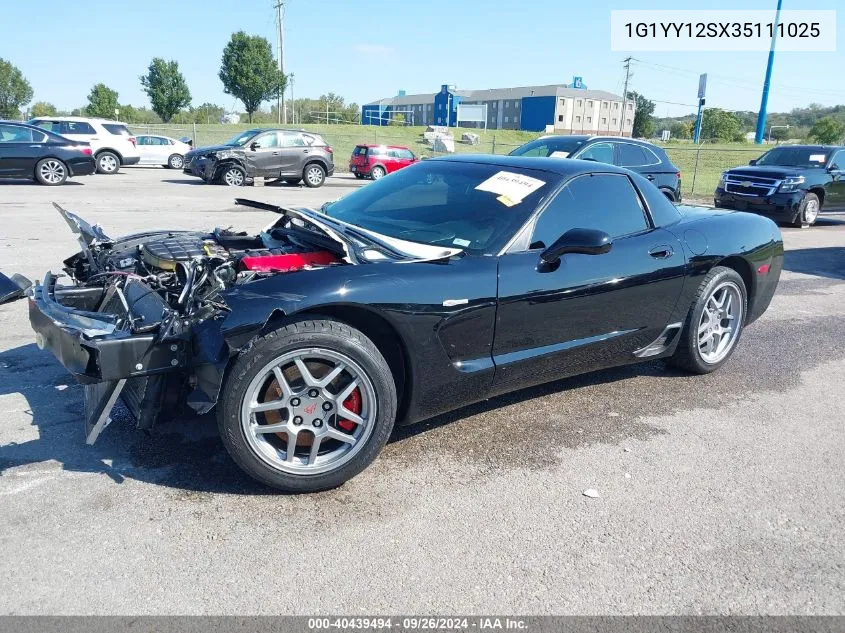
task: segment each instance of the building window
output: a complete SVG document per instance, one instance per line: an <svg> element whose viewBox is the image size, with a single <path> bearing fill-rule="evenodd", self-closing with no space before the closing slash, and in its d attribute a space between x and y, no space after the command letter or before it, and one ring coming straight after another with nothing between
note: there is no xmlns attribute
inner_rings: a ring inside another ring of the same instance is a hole
<svg viewBox="0 0 845 633"><path fill-rule="evenodd" d="M427 104L427 110L430 111L431 111L431 104Z"/></svg>
<svg viewBox="0 0 845 633"><path fill-rule="evenodd" d="M581 119L581 116L577 116L575 117L576 123L580 123Z"/></svg>
<svg viewBox="0 0 845 633"><path fill-rule="evenodd" d="M617 120L615 117L613 120L612 118L612 123L614 126L617 125Z"/></svg>
<svg viewBox="0 0 845 633"><path fill-rule="evenodd" d="M508 116L504 116L504 122L507 123L509 122L509 118Z"/></svg>
<svg viewBox="0 0 845 633"><path fill-rule="evenodd" d="M614 102L614 109L618 110L619 108L619 102Z"/></svg>
<svg viewBox="0 0 845 633"><path fill-rule="evenodd" d="M633 105L630 101L627 105L629 111L633 109Z"/></svg>
<svg viewBox="0 0 845 633"><path fill-rule="evenodd" d="M608 103L606 102L602 102L602 107L605 109L607 109L608 105Z"/></svg>
<svg viewBox="0 0 845 633"><path fill-rule="evenodd" d="M626 125L629 126L631 125L631 119L626 119Z"/></svg>
<svg viewBox="0 0 845 633"><path fill-rule="evenodd" d="M558 115L558 122L563 122L564 118L563 115Z"/></svg>
<svg viewBox="0 0 845 633"><path fill-rule="evenodd" d="M587 102L587 106L591 108L593 107L593 102L592 100L588 100Z"/></svg>
<svg viewBox="0 0 845 633"><path fill-rule="evenodd" d="M581 107L582 103L582 100L580 99L579 98L576 102L576 106L579 107Z"/></svg>
<svg viewBox="0 0 845 633"><path fill-rule="evenodd" d="M559 102L561 106L565 106L566 102L565 98L561 98L560 97Z"/></svg>
<svg viewBox="0 0 845 633"><path fill-rule="evenodd" d="M607 123L607 119L608 118L604 117L601 119L601 123L604 125L608 124Z"/></svg>
<svg viewBox="0 0 845 633"><path fill-rule="evenodd" d="M587 123L591 123L592 122L592 118L593 117L589 116L585 118Z"/></svg>
<svg viewBox="0 0 845 633"><path fill-rule="evenodd" d="M518 101L514 101L514 105L515 109L518 109L519 107L519 101L517 100Z"/></svg>

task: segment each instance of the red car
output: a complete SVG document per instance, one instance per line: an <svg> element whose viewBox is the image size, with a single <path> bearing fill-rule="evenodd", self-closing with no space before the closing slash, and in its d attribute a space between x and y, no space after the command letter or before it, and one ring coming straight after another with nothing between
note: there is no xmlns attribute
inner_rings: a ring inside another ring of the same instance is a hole
<svg viewBox="0 0 845 633"><path fill-rule="evenodd" d="M401 146L360 144L354 148L350 161L350 170L358 179L367 177L377 180L386 175L414 163L419 160L409 148Z"/></svg>

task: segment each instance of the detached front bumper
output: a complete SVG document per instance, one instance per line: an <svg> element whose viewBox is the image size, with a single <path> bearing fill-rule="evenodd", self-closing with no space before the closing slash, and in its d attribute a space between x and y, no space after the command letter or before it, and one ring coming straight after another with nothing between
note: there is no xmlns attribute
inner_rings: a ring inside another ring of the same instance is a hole
<svg viewBox="0 0 845 633"><path fill-rule="evenodd" d="M717 188L714 193L714 204L719 207L754 213L768 217L778 222L791 222L797 215L801 201L806 192L800 191L785 193L778 193L764 197L741 195L730 193L721 188Z"/></svg>
<svg viewBox="0 0 845 633"><path fill-rule="evenodd" d="M157 332L134 334L119 327L123 320L120 315L102 312L103 305L113 306L115 302L104 298L103 288L58 287L55 274L47 273L42 284L36 284L29 295L29 315L38 347L49 350L85 389L85 426L87 442L91 445L110 421L109 414L120 395L141 428L152 428L159 416L167 386L168 374L183 371L186 364L186 344L182 339L162 341ZM125 303L134 307L133 316L140 321L155 316L157 295L147 292L146 286L138 281L135 287L126 286ZM152 302L144 302L148 298L155 297Z"/></svg>

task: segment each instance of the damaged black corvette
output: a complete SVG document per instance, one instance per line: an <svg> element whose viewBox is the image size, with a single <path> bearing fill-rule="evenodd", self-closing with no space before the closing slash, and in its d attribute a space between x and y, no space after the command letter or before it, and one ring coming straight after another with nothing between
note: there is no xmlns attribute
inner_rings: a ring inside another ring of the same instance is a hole
<svg viewBox="0 0 845 633"><path fill-rule="evenodd" d="M739 212L672 205L653 185L635 173L595 162L474 155L422 161L315 210L286 208L245 200L236 203L273 213L273 221L257 236L220 228L209 232L153 231L115 239L59 206L59 211L78 238L81 251L63 262L68 283L52 272L32 287L21 276L0 277L0 302L26 295L38 345L51 351L85 387L87 438L91 444L108 423L117 398L121 398L141 429L152 429L160 419L215 409L224 446L242 469L260 482L288 491L316 491L340 485L364 469L378 454L396 424L412 423L505 392L588 371L659 358L697 374L714 371L733 354L743 329L767 310L782 269L783 245L777 226L767 218Z"/></svg>

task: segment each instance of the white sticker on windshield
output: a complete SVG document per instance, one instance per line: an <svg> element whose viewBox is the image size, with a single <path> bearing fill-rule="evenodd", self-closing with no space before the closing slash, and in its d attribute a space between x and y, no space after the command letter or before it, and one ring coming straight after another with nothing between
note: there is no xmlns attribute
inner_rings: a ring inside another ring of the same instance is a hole
<svg viewBox="0 0 845 633"><path fill-rule="evenodd" d="M812 162L817 162L821 163L825 162L826 158L826 154L813 154L808 158Z"/></svg>
<svg viewBox="0 0 845 633"><path fill-rule="evenodd" d="M453 245L464 247L469 246L471 242L470 240L461 239L456 237L453 241Z"/></svg>
<svg viewBox="0 0 845 633"><path fill-rule="evenodd" d="M561 151L553 151L549 156L549 157L554 158L566 158L569 156L569 152Z"/></svg>
<svg viewBox="0 0 845 633"><path fill-rule="evenodd" d="M474 188L477 190L492 192L512 203L517 204L521 202L524 198L544 185L545 181L513 172L500 171Z"/></svg>

